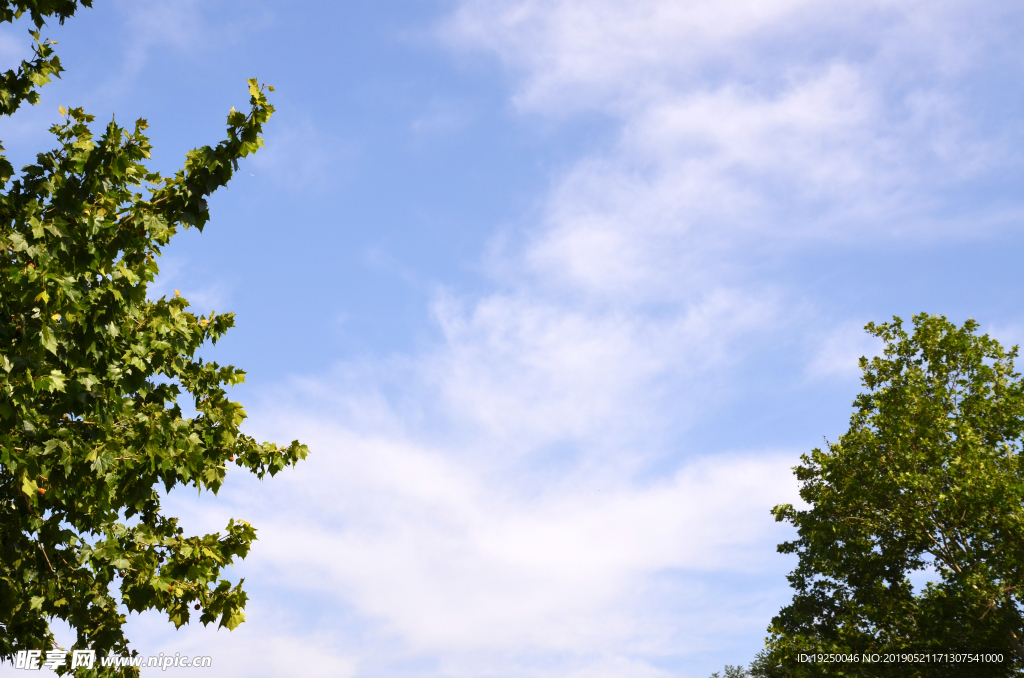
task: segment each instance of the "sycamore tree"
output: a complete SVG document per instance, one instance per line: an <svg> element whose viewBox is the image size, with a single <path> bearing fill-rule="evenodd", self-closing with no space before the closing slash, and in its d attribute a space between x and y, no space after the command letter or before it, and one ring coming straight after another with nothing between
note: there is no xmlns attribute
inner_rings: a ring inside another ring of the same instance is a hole
<svg viewBox="0 0 1024 678"><path fill-rule="evenodd" d="M1024 664L1024 429L1024 383L1014 367L1017 348L1005 349L970 320L958 327L942 316L916 315L909 333L899 319L865 328L884 342L884 354L871 360L861 359L864 392L856 398L849 428L836 442L803 456L795 470L806 507L776 506L775 517L796 526L796 539L779 546L781 553L797 554L799 561L789 580L794 590L793 600L772 620L767 648L751 672L759 676L958 676L995 677L1019 675ZM800 662L800 654L857 655L859 662L818 663ZM882 662L864 663L864 654L881 656Z"/></svg>
<svg viewBox="0 0 1024 678"><path fill-rule="evenodd" d="M194 315L184 297L149 297L161 250L180 228L203 229L209 218L207 196L229 181L240 160L261 147L260 129L273 112L264 88L250 80L248 112L230 111L225 141L188 152L182 170L168 177L145 168L151 149L142 119L128 129L111 122L94 130L94 118L79 108L61 109L62 121L51 128L56 146L16 173L8 160L0 155L0 659L9 660L18 649L52 649L51 621L63 620L76 632L75 648L122 654L130 651L124 632L125 611L158 610L179 626L193 619L233 629L244 620L245 591L221 576L222 570L248 553L256 535L252 525L233 519L221 533L192 536L161 510L161 496L182 485L217 493L230 463L258 476L271 475L305 457L308 450L296 441L285 447L258 442L240 431L245 410L227 397L225 387L243 382L242 370L202 360L199 349L218 340L233 324L233 314ZM34 56L0 77L0 115L10 116L24 103L37 103L37 88L62 71L51 42L39 38L45 19L64 21L79 9L76 0L0 0L0 21L11 22L25 14L34 24ZM195 413L186 417L179 399Z"/></svg>

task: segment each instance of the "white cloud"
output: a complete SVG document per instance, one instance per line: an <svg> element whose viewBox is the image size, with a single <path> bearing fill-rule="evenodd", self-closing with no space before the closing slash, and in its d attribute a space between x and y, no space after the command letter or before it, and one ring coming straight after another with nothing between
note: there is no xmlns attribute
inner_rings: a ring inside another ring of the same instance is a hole
<svg viewBox="0 0 1024 678"><path fill-rule="evenodd" d="M869 239L929 239L952 235L970 237L986 231L987 223L1004 226L1020 216L1020 208L994 202L966 220L951 219L941 212L948 207L944 192L1017 162L994 144L972 137L955 106L938 95L915 94L896 112L866 73L850 64L832 63L768 96L740 84L668 95L626 117L618 147L581 159L553 190L545 222L524 255L532 268L547 281L559 281L579 290L624 300L658 301L686 299L710 285L741 285L762 275L761 261L808 247L835 244L863 245Z"/></svg>
<svg viewBox="0 0 1024 678"><path fill-rule="evenodd" d="M164 0L118 0L113 7L122 17L120 41L124 50L121 71L99 88L95 94L106 98L123 95L128 91L131 82L138 77L152 56L162 49L169 50L192 59L202 59L223 46L237 43L243 36L271 24L272 18L264 11L250 3L233 2L205 3L195 0L168 2Z"/></svg>
<svg viewBox="0 0 1024 678"><path fill-rule="evenodd" d="M774 315L771 297L752 297L727 290L717 290L681 309L673 309L659 319L620 308L603 309L562 303L526 294L492 295L465 306L442 297L436 311L444 335L444 350L427 362L428 379L437 386L448 414L477 423L489 435L515 441L523 449L532 449L563 440L585 441L593 454L598 446L621 458L623 443L663 425L659 405L666 383L694 377L732 362L737 338L765 324ZM692 400L713 401L717 395L713 383L705 383L692 393Z"/></svg>
<svg viewBox="0 0 1024 678"><path fill-rule="evenodd" d="M871 358L881 354L882 341L867 334L863 326L867 323L847 322L833 329L820 339L820 347L807 368L807 376L813 379L837 378L844 379L856 379L862 372L859 363L861 357Z"/></svg>
<svg viewBox="0 0 1024 678"><path fill-rule="evenodd" d="M472 104L468 102L443 99L435 99L427 104L423 113L412 122L411 131L420 139L426 139L437 136L453 134L464 128L475 115Z"/></svg>
<svg viewBox="0 0 1024 678"><path fill-rule="evenodd" d="M771 90L803 69L832 59L893 62L899 61L915 69L908 73L886 73L886 79L920 86L919 76L937 72L944 76L963 74L994 53L1002 59L1012 52L1015 22L1021 18L1020 6L1009 2L990 3L983 7L964 1L932 3L915 0L878 0L836 3L819 0L697 0L685 3L657 0L623 3L612 0L462 0L453 15L441 25L441 36L455 47L492 52L518 76L516 100L521 106L560 115L589 106L626 111L705 82L742 82Z"/></svg>
<svg viewBox="0 0 1024 678"><path fill-rule="evenodd" d="M731 572L746 574L759 572L783 532L773 527L768 508L795 496L788 453L698 460L665 477L641 482L595 469L591 472L552 473L529 489L519 474L492 475L493 464L464 465L453 460L448 449L430 449L397 436L364 437L313 418L284 414L275 426L300 435L317 451L300 469L276 478L272 487L230 493L226 496L259 525L258 564L275 572L276 585L346 602L403 640L408 652L445 652L452 661L480 651L605 654L622 662L630 653L620 648L662 637L669 642L681 629L661 630L646 613L652 601L642 593L649 577ZM707 637L706 624L690 623L684 631L694 637ZM648 651L673 653L672 646L663 645Z"/></svg>
<svg viewBox="0 0 1024 678"><path fill-rule="evenodd" d="M254 156L247 171L261 179L267 178L293 192L320 192L331 189L351 178L351 158L354 152L350 145L336 138L331 138L308 120L291 121L279 120L275 117L273 126L269 128L265 136L266 147Z"/></svg>
<svg viewBox="0 0 1024 678"><path fill-rule="evenodd" d="M339 366L331 376L297 382L292 390L308 392L289 406L279 393L258 419L268 433L300 434L316 451L303 468L279 480L276 500L258 505L231 494L262 526L258 566L274 587L312 591L354 608L399 657L436 657L435 675L674 675L658 662L725 645L737 634L758 640L785 591L737 588L730 577L759 582L782 567L773 547L787 533L767 515L771 505L796 499L792 453L692 448L681 433L720 409L739 382L740 369L796 335L798 345L820 345L803 373L785 383L850 375L848 364L872 349L843 320L822 336L822 301L812 291L766 281L765 272L806 248L964 234L961 223L935 219L947 191L1018 161L975 122L957 81L979 66L936 36L962 33L958 3L936 9L928 3L666 2L464 0L443 30L448 43L493 52L510 68L521 111L569 120L576 112L598 109L621 126L614 146L592 149L554 182L540 221L515 244L495 245L492 264L496 290L439 292L433 309L441 333L436 346L391 360ZM976 39L964 43L977 59L993 57Z"/></svg>
<svg viewBox="0 0 1024 678"><path fill-rule="evenodd" d="M207 28L202 19L202 15L197 9L201 4L195 0L187 0L182 3L168 3L157 0L144 0L140 2L122 3L122 10L127 12L127 22L135 38L135 45L141 47L159 44L169 44L180 49L190 48L203 38Z"/></svg>
<svg viewBox="0 0 1024 678"><path fill-rule="evenodd" d="M547 110L621 102L665 91L664 78L680 73L686 74L728 51L745 46L742 41L766 29L779 29L786 17L815 3L803 0L672 3L661 0L621 3L611 0L546 2L493 0L470 0L461 2L458 10L444 27L443 34L454 44L493 51L505 62L525 75L516 100L522 106Z"/></svg>
<svg viewBox="0 0 1024 678"><path fill-rule="evenodd" d="M207 314L214 310L226 308L232 296L232 291L227 284L222 281L209 282L205 284L197 283L195 273L189 271L188 261L180 258L165 257L160 260L160 273L156 279L149 287L149 297L153 299L163 296L171 297L177 292L189 301L192 313Z"/></svg>
<svg viewBox="0 0 1024 678"><path fill-rule="evenodd" d="M290 611L254 599L246 606L247 621L233 631L216 628L216 623L204 627L197 622L176 630L172 624L154 614L130 614L126 635L134 641L132 646L141 656L171 655L179 654L185 657L209 656L212 661L209 670L226 677L274 678L294 673L296 665L302 665L302 675L317 678L353 678L358 675L360 659L357 652L345 652L339 649L337 641L330 629L310 629ZM167 669L142 668L142 677L195 675L191 668L171 667Z"/></svg>
<svg viewBox="0 0 1024 678"><path fill-rule="evenodd" d="M619 147L583 158L554 196L551 209L556 234L574 220L589 215L588 240L613 251L625 242L627 257L648 241L652 249L678 251L680 239L700 259L706 239L735 246L751 238L790 238L812 230L827 238L855 239L867 233L934 232L943 192L970 178L1021 163L1015 126L979 120L974 100L964 91L993 62L1020 72L1021 64L1005 55L1014 41L1004 26L1022 13L1006 2L979 11L969 3L874 2L841 4L804 0L675 3L656 0L626 4L612 2L466 0L441 32L450 43L496 53L517 77L517 100L525 110L560 116L595 108L623 122ZM608 259L599 253L594 267L605 271Z"/></svg>

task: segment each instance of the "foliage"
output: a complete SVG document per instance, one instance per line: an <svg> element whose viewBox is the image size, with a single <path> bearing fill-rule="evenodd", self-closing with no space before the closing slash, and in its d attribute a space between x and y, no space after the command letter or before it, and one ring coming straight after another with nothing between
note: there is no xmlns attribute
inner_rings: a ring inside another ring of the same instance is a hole
<svg viewBox="0 0 1024 678"><path fill-rule="evenodd" d="M795 470L807 509L784 504L773 509L777 520L794 524L798 539L779 545L779 552L799 555L798 566L789 576L795 597L773 620L760 674L784 676L1009 676L1023 667L1024 535L1024 383L1014 369L1017 347L1007 350L989 336L976 334L978 324L971 319L958 328L943 316L916 315L909 335L899 319L865 328L884 342L884 355L862 362L864 392L856 398L849 428L837 441L803 456ZM930 663L810 663L797 661L800 653L849 654L931 654ZM1003 662L964 664L933 660L936 655L958 652L1003 654Z"/></svg>
<svg viewBox="0 0 1024 678"><path fill-rule="evenodd" d="M710 678L749 678L750 675L744 667L737 665L738 666L726 665L724 668L724 675L717 672L711 674Z"/></svg>
<svg viewBox="0 0 1024 678"><path fill-rule="evenodd" d="M94 648L99 654L129 652L120 603L130 611L159 610L178 626L190 621L194 606L200 621L233 628L244 620L245 591L220 576L223 568L247 554L256 535L252 525L233 519L222 533L191 537L161 510L161 494L181 485L218 492L230 462L263 478L305 457L308 449L296 442L286 447L257 442L239 431L246 412L226 396L225 387L244 381L242 370L205 361L197 355L202 345L215 343L233 324L233 314L194 315L183 297L148 299L147 288L158 273L157 257L179 228L203 228L209 218L206 197L229 181L239 161L262 146L261 128L273 111L261 86L249 80L250 111L229 113L225 141L188 152L183 169L170 178L145 169L150 150L143 119L127 130L111 121L97 137L89 128L94 118L80 109L62 110L63 122L51 128L58 146L15 175L10 163L0 155L0 658L9 659L16 649L52 648L51 620L65 620L78 634L74 648ZM50 44L35 33L35 58L0 77L0 114L11 115L23 102L36 103L38 87L62 70ZM28 12L39 29L46 17L66 19L78 8L73 0L0 1L0 20L10 21ZM182 395L196 415L186 417L177 401Z"/></svg>

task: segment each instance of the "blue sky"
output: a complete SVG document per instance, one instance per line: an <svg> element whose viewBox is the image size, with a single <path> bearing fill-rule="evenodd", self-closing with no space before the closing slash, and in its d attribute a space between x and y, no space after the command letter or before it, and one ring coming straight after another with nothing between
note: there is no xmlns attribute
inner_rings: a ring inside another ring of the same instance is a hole
<svg viewBox="0 0 1024 678"><path fill-rule="evenodd" d="M198 627L177 631L153 614L133 617L130 630L140 653L212 654L217 675L430 678L703 678L726 663L746 663L762 645L766 624L788 597L785 574L794 563L774 551L789 532L771 521L768 509L796 497L790 470L801 453L843 432L858 385L857 357L877 350L860 329L865 323L924 311L975 320L1009 345L1024 336L1022 143L1024 7L1015 2L754 0L464 0L360 3L96 0L97 7L43 33L58 40L66 77L44 89L40 105L2 123L0 139L20 163L51 143L45 131L62 105L83 106L102 120L149 119L158 169L173 170L190 147L220 140L227 110L246 105L245 79L254 76L277 87L266 146L213 201L206 233L184 233L165 253L157 294L179 290L200 310L235 311L238 327L208 355L248 369L248 382L234 393L249 407L248 431L280 442L300 437L314 452L299 468L262 484L236 475L216 499L172 494L167 504L195 531L220 530L231 515L255 523L261 541L233 575L247 578L248 622L233 633ZM0 57L9 65L27 52L24 25L0 32Z"/></svg>

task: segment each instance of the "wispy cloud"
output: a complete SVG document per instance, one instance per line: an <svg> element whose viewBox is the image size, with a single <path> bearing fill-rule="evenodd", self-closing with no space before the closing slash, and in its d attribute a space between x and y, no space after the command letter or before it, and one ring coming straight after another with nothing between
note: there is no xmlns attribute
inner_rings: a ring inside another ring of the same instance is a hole
<svg viewBox="0 0 1024 678"><path fill-rule="evenodd" d="M471 102L454 101L442 99L436 99L427 104L423 113L413 121L411 128L413 133L420 139L430 138L435 136L455 133L466 126L469 121L476 115Z"/></svg>
<svg viewBox="0 0 1024 678"><path fill-rule="evenodd" d="M351 178L354 150L351 144L327 134L307 119L278 121L275 117L276 124L265 136L266 147L251 160L251 173L262 180L268 180L293 192L322 192L345 182Z"/></svg>
<svg viewBox="0 0 1024 678"><path fill-rule="evenodd" d="M178 292L189 301L193 312L204 314L216 309L224 309L231 298L232 291L224 280L198 282L194 271L190 271L188 259L169 257L163 257L160 262L160 274L148 290L150 298L169 297Z"/></svg>
<svg viewBox="0 0 1024 678"><path fill-rule="evenodd" d="M812 379L826 379L833 378L853 380L862 374L858 361L863 357L870 359L881 354L882 341L867 334L862 325L867 323L846 322L819 337L819 347L807 369L807 376Z"/></svg>
<svg viewBox="0 0 1024 678"><path fill-rule="evenodd" d="M223 46L236 43L247 34L270 24L271 18L267 13L249 3L236 2L211 4L193 0L169 3L162 0L119 0L115 6L123 21L121 28L123 37L124 55L120 72L105 84L102 90L109 95L125 91L144 69L156 50L169 49L196 59L215 52Z"/></svg>
<svg viewBox="0 0 1024 678"><path fill-rule="evenodd" d="M783 532L773 526L767 509L777 501L794 499L787 453L700 460L652 482L638 482L604 468L550 470L544 477L509 468L494 450L481 450L484 458L461 464L471 450L454 455L450 446L430 446L391 429L366 437L343 425L324 424L324 417L283 412L274 428L300 434L317 452L303 468L275 479L274 487L242 488L221 497L260 526L259 580L286 594L318 598L320 610L352 606L370 627L371 648L397 641L397 660L439 656L445 667L438 675L496 675L495 657L509 658L500 675L563 675L577 663L588 668L579 675L601 675L630 663L660 676L644 657L678 655L681 636L690 648L713 642L726 630L708 616L732 617L750 602L735 594L717 597L713 614L706 599L684 589L707 586L707 576L756 576ZM683 620L659 595L667 586L691 606ZM397 661L388 663L388 674L401 674Z"/></svg>
<svg viewBox="0 0 1024 678"><path fill-rule="evenodd" d="M944 215L951 194L1020 162L1004 142L1020 134L1007 122L995 127L980 120L962 86L989 63L1009 63L1000 42L985 44L975 36L1015 11L967 13L965 4L875 2L841 6L807 0L715 3L464 0L440 31L447 45L492 53L510 70L515 105L525 113L567 121L580 112L599 110L620 125L614 144L590 149L553 183L538 222L490 253L493 290L442 290L434 300L438 342L414 354L339 366L332 375L306 379L274 397L273 408L258 408L259 426L268 433L299 431L317 453L280 484L272 513L236 494L233 498L264 521L258 565L276 588L304 590L349 607L370 627L370 641L402 657L382 670L390 675L415 675L401 661L429 661L431 676L697 675L673 667L741 634L752 653L784 585L773 546L787 534L767 514L772 504L794 500L793 451L691 447L682 433L727 406L745 370L788 340L812 348L796 375L773 375L792 389L826 378L848 378L858 356L872 351L855 322L816 311L828 302L798 284L774 282L773 274L807 248L975 236L964 221ZM971 217L996 227L1021 205L978 204Z"/></svg>
<svg viewBox="0 0 1024 678"><path fill-rule="evenodd" d="M439 388L451 412L479 423L490 434L517 440L525 449L562 440L586 440L588 444L599 444L603 438L611 449L658 424L661 412L656 403L664 397L663 382L690 379L728 363L737 337L765 324L773 315L772 299L718 290L682 308L657 316L641 315L627 308L587 308L585 304L565 304L534 291L515 294L496 294L464 304L448 298L440 299L435 311L444 335L444 349L426 362L429 377ZM695 398L714 398L714 388L707 384Z"/></svg>
<svg viewBox="0 0 1024 678"><path fill-rule="evenodd" d="M967 181L1020 166L1019 131L1006 119L994 126L965 87L994 66L1019 73L1020 66L1008 53L1013 40L1005 25L1020 25L1020 11L999 2L978 13L969 3L863 3L842 5L806 0L754 3L631 3L561 1L555 3L467 0L442 31L451 44L493 52L518 76L516 100L524 110L562 117L594 108L623 121L619 147L582 159L552 202L555 228L564 230L574 214L604 224L614 215L629 216L630 235L646 227L676 233L688 251L703 253L702 243L746 245L748 239L801 238L810 232L829 239L853 239L864 235L931 235L936 230L965 232L967 223L941 223L950 202L942 191L957 193ZM645 242L663 252L666 237L630 238L627 257ZM594 268L607 269L600 256Z"/></svg>

